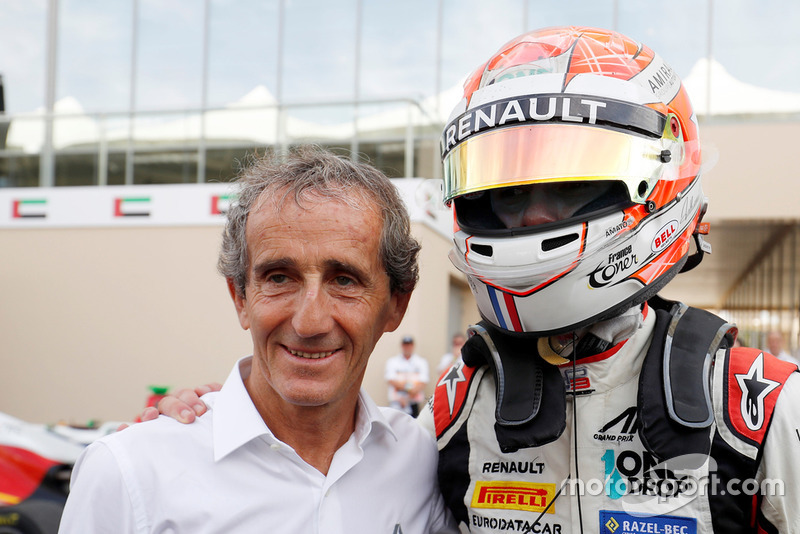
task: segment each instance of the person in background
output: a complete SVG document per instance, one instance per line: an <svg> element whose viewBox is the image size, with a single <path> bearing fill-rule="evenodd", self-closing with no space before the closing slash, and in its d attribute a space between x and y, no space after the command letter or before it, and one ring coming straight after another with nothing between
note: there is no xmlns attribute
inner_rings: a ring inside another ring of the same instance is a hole
<svg viewBox="0 0 800 534"><path fill-rule="evenodd" d="M443 355L437 367L437 376L440 376L443 372L449 368L455 363L461 359L461 349L466 341L466 336L460 332L456 332L451 339L451 350L447 353Z"/></svg>
<svg viewBox="0 0 800 534"><path fill-rule="evenodd" d="M415 345L414 340L411 336L404 336L401 342L401 352L386 361L384 377L388 384L388 392L389 406L407 413L414 417L419 414L421 405L425 402L425 388L429 380L429 366L426 360L414 352Z"/></svg>
<svg viewBox="0 0 800 534"><path fill-rule="evenodd" d="M418 244L411 236L407 211L392 182L376 169L309 146L281 156L258 159L239 176L238 202L229 210L218 263L242 328L252 334L253 353L237 361L221 390L203 397L210 409L188 428L168 418L139 424L89 445L76 464L59 532L72 534L176 532L235 533L399 532L423 534L453 530L449 512L445 509L436 479L437 453L434 438L403 412L377 407L361 386L368 360L380 336L399 326L418 278Z"/></svg>
<svg viewBox="0 0 800 534"><path fill-rule="evenodd" d="M783 333L777 330L773 330L767 333L767 351L780 359L797 365L799 363L796 358L789 353L785 348L785 339Z"/></svg>

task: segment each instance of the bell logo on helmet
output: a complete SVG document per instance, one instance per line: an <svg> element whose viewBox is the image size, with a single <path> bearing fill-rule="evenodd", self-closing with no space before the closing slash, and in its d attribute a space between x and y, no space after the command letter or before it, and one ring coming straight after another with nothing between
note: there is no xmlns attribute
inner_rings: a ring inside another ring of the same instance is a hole
<svg viewBox="0 0 800 534"><path fill-rule="evenodd" d="M654 252L658 252L667 246L673 239L675 237L678 230L678 221L673 219L664 225L657 233L651 244L651 250Z"/></svg>

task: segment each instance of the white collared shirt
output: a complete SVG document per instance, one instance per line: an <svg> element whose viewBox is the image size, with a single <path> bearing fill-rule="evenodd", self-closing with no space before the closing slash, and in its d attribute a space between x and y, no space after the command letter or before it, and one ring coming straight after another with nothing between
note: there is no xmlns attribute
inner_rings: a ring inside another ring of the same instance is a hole
<svg viewBox="0 0 800 534"><path fill-rule="evenodd" d="M335 453L327 477L303 461L292 448L274 437L258 413L245 388L242 377L250 374L250 357L238 361L221 391L202 397L210 409L193 424L187 426L163 416L154 421L142 423L91 444L75 465L70 493L59 532L79 534L96 533L278 533L403 534L437 532L452 524L439 492L436 476L437 452L434 439L410 417L398 411L377 407L364 391L360 392L355 431L344 445Z"/></svg>

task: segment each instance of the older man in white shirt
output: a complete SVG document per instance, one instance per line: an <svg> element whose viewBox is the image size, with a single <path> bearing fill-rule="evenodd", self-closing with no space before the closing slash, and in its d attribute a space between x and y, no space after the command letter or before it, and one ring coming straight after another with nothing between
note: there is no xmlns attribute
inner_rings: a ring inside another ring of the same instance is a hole
<svg viewBox="0 0 800 534"><path fill-rule="evenodd" d="M424 533L452 530L452 518L443 503L436 480L437 449L433 438L404 413L378 408L360 387L369 357L380 336L400 325L417 278L418 243L411 237L407 213L392 183L377 170L313 148L292 153L285 159L257 160L241 177L238 201L229 212L219 262L241 324L253 337L253 355L237 362L221 391L206 397L211 409L189 428L165 417L94 442L77 463L60 533L265 533Z"/></svg>

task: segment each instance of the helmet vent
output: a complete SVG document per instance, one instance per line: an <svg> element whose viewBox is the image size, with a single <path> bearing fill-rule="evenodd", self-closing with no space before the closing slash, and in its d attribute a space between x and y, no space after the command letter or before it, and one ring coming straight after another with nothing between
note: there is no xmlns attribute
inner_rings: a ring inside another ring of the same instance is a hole
<svg viewBox="0 0 800 534"><path fill-rule="evenodd" d="M580 238L577 233L572 233L574 234L570 234L548 239L543 241L541 247L543 252L547 252L559 248L572 242Z"/></svg>
<svg viewBox="0 0 800 534"><path fill-rule="evenodd" d="M491 245L479 244L470 244L470 249L477 254L488 257L492 257L493 253L493 249Z"/></svg>

